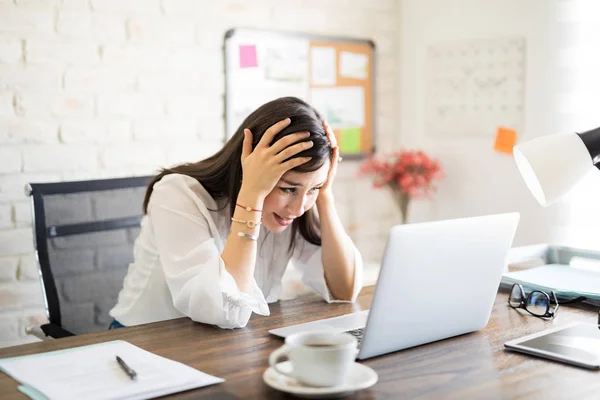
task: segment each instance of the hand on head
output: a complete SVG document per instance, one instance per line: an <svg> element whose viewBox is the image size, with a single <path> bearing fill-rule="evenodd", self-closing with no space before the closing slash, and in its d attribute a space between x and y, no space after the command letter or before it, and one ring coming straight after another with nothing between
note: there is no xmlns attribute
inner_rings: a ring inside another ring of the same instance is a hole
<svg viewBox="0 0 600 400"><path fill-rule="evenodd" d="M331 158L327 181L325 183L321 188L319 195L320 197L327 196L331 196L331 186L337 171L338 162L342 160L339 154L339 148L337 144L337 140L333 131L325 121L323 121L323 126L327 137L333 149L333 153Z"/></svg>
<svg viewBox="0 0 600 400"><path fill-rule="evenodd" d="M310 137L310 132L300 132L288 135L270 145L276 135L290 124L291 120L287 118L269 127L253 150L252 148L253 134L249 129L244 129L244 138L241 159L243 175L243 187L263 197L267 196L286 172L309 161L312 157L303 157L289 158L313 146L313 141L301 141Z"/></svg>
<svg viewBox="0 0 600 400"><path fill-rule="evenodd" d="M333 131L326 121L323 120L322 122L325 133L333 149L337 148L337 140Z"/></svg>

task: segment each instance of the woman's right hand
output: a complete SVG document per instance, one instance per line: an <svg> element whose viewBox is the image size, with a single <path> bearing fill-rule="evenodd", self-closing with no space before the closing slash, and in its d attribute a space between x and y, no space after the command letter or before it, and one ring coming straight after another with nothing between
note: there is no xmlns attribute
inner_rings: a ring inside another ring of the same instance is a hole
<svg viewBox="0 0 600 400"><path fill-rule="evenodd" d="M257 195L261 201L271 192L284 173L309 161L310 157L289 158L313 146L313 141L297 142L310 136L310 132L301 132L285 136L270 146L270 144L278 133L290 124L290 119L286 118L270 127L263 135L256 147L252 149L253 136L249 129L244 129L244 138L241 159L243 173L242 188L245 193Z"/></svg>

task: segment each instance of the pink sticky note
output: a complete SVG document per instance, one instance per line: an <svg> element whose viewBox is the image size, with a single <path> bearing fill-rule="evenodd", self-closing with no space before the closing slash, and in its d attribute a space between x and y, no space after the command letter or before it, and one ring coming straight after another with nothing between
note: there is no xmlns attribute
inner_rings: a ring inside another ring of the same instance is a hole
<svg viewBox="0 0 600 400"><path fill-rule="evenodd" d="M256 47L253 45L239 45L240 63L240 67L244 68L257 67L257 60Z"/></svg>

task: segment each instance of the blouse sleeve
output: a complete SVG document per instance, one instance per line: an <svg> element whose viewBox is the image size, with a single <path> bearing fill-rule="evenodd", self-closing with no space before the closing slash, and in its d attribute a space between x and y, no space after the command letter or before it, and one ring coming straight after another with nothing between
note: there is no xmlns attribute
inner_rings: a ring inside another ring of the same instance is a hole
<svg viewBox="0 0 600 400"><path fill-rule="evenodd" d="M357 248L353 244L354 260L354 284L353 293L350 301L334 299L326 283L322 261L322 247L307 242L299 233L296 242L296 246L292 255L291 261L294 267L300 271L302 282L324 298L327 303L342 302L354 302L356 299L362 287L363 275L363 262L362 257Z"/></svg>
<svg viewBox="0 0 600 400"><path fill-rule="evenodd" d="M169 175L155 184L148 208L148 217L152 226L167 285L172 296L174 307L183 314L198 322L216 325L222 328L233 328L246 326L252 312L262 315L269 315L269 308L262 292L253 277L250 293L241 292L232 276L227 271L219 250L215 242L216 228L205 205L196 193L181 179L172 179Z"/></svg>

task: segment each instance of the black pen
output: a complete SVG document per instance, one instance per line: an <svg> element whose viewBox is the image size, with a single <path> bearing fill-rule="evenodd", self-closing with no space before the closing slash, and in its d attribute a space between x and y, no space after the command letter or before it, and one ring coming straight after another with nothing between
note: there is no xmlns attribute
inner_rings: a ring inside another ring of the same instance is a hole
<svg viewBox="0 0 600 400"><path fill-rule="evenodd" d="M137 373L132 369L118 356L116 356L116 360L120 366L127 374L132 380L136 380L137 378Z"/></svg>

